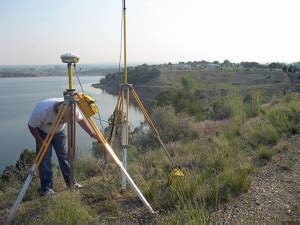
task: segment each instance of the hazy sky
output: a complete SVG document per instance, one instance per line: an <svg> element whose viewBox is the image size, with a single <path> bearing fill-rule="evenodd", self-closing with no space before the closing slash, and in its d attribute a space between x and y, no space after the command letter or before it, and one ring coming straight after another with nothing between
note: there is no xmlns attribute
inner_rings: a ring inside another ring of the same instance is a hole
<svg viewBox="0 0 300 225"><path fill-rule="evenodd" d="M273 62L271 61L289 62L300 61L300 0L126 0L127 10L127 35L128 63L145 63L170 62L202 60L221 60L228 59L235 62L246 61ZM80 63L97 63L118 62L119 56L122 6L122 0L0 0L0 65L7 64L54 64L61 63L60 54L67 52L74 52L81 55Z"/></svg>

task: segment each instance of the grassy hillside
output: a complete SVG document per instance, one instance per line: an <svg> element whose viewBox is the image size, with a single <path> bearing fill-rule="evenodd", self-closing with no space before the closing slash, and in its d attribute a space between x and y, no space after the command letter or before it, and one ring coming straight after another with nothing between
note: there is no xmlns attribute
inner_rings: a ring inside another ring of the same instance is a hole
<svg viewBox="0 0 300 225"><path fill-rule="evenodd" d="M148 222L185 224L208 223L215 220L211 215L218 207L220 203L225 202L247 191L251 183L251 173L264 169L264 165L279 151L284 151L286 147L283 141L288 137L300 132L300 96L296 94L289 94L281 98L274 98L270 101L261 101L260 92L253 91L251 97L251 101L245 100L244 95L233 92L222 98L230 111L226 119L219 121L201 121L184 111L176 111L176 103L172 103L167 106L156 106L151 112L151 116L158 125L161 135L177 164L182 166L186 173L186 178L175 180L168 186L170 165L162 150L148 129L137 128L131 132L131 144L128 152L128 170L151 204L158 213L154 216L150 215L131 189L124 193L120 193L120 172L114 164L105 165L102 160L96 157L92 150L89 155L82 156L77 162L76 169L77 179L84 185L84 189L73 191L67 190L57 166L54 177L56 196L41 196L39 190L39 178L34 179L17 213L16 224L100 224L106 222ZM2 176L0 198L0 221L4 220L8 213L26 176L26 170L32 156L27 152L15 165L7 169ZM120 147L117 142L114 146L120 156ZM186 104L193 103L187 100ZM194 92L189 94L196 96Z"/></svg>
<svg viewBox="0 0 300 225"><path fill-rule="evenodd" d="M207 101L209 101L220 96L225 96L229 93L234 90L242 91L243 95L248 94L255 90L262 90L267 97L271 97L274 95L281 95L285 92L294 91L298 91L300 87L299 73L292 73L284 72L280 69L256 68L244 68L240 66L225 67L221 69L191 68L187 69L178 69L166 66L164 67L142 65L145 67L149 67L148 71L159 69L159 76L149 76L149 72L144 73L144 71L140 68L131 69L128 72L130 78L128 83L132 83L140 97L147 106L163 91L169 90L173 91L181 87L181 79L183 76L187 76L197 81L195 89L198 98ZM122 83L122 74L115 73L109 74L98 84L94 84L94 87L101 88L112 94L116 94L117 92L118 83ZM137 73L144 75L146 74L147 79L140 79L139 75L135 81L135 79Z"/></svg>

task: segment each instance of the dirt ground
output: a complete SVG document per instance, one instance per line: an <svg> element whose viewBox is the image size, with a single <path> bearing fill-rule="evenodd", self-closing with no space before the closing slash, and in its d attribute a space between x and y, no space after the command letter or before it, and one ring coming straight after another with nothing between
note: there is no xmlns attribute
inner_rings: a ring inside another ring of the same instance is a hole
<svg viewBox="0 0 300 225"><path fill-rule="evenodd" d="M252 181L251 186L247 193L245 193L220 206L219 210L211 215L218 222L232 224L251 224L261 224L265 223L270 224L300 224L300 140L300 135L295 135L283 144L287 146L271 159L273 160L265 166L261 168L261 170L252 175Z"/></svg>

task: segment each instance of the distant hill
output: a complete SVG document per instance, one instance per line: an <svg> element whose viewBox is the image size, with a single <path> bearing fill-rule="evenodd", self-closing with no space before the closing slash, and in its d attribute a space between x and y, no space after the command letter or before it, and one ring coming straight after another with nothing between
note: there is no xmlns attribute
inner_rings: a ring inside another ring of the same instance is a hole
<svg viewBox="0 0 300 225"><path fill-rule="evenodd" d="M66 65L62 64L63 65L28 65L4 66L0 66L0 77L28 77L61 76L65 76L67 72L67 68ZM84 65L77 65L76 71L81 75L86 76L100 75L98 76L104 75L108 73L113 73L117 71L117 66L113 65L91 64L92 65L86 64L82 64Z"/></svg>

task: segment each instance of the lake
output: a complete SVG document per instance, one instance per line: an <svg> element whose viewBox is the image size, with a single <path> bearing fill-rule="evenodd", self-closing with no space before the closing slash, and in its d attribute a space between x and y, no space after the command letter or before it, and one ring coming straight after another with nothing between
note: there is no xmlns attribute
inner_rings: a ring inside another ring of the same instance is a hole
<svg viewBox="0 0 300 225"><path fill-rule="evenodd" d="M35 149L35 142L33 137L28 130L27 123L29 117L34 107L37 102L44 99L63 96L63 92L68 86L68 81L67 77L45 77L11 78L0 78L0 172L7 166L15 163L19 154L26 148L31 149ZM107 121L107 120L113 112L117 100L116 96L111 95L99 89L91 87L91 83L98 83L101 78L100 76L85 76L80 78L85 94L90 94L97 102L100 112L101 119ZM77 148L81 150L90 150L92 145L93 138L92 140L78 125L77 134ZM143 120L143 115L136 107L132 105L129 112L129 120L133 126L138 126ZM74 86L77 92L80 92L80 87L76 78L74 76ZM100 127L99 121L95 120L96 124ZM107 123L102 122L103 126L107 126Z"/></svg>

